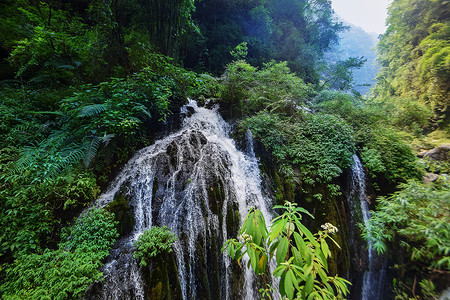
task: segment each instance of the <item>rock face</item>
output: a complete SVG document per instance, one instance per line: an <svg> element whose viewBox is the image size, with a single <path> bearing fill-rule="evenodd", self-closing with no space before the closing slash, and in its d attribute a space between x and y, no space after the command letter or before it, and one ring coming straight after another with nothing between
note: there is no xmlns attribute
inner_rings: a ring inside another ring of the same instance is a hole
<svg viewBox="0 0 450 300"><path fill-rule="evenodd" d="M450 159L450 144L444 144L432 149L427 151L423 151L418 154L417 156L421 158L428 158L432 160L439 161L446 161Z"/></svg>

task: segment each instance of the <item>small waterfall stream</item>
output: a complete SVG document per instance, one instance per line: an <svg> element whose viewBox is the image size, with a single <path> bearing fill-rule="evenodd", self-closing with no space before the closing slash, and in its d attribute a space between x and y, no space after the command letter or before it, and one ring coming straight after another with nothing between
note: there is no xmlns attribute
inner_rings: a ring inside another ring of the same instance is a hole
<svg viewBox="0 0 450 300"><path fill-rule="evenodd" d="M348 200L351 215L350 242L351 243L357 244L356 237L357 228L356 223L361 222L366 225L371 216L369 209L369 205L366 186L366 174L360 159L357 155L353 155L353 164L351 170L351 175L349 187ZM363 279L361 285L361 291L359 299L366 300L383 300L388 290L386 290L387 280L387 273L388 267L386 262L380 257L376 253L369 243L367 251L367 268L364 272ZM363 261L363 255L359 252L360 265L364 264Z"/></svg>
<svg viewBox="0 0 450 300"><path fill-rule="evenodd" d="M199 107L194 100L181 112L187 115L180 130L139 151L128 163L112 183L107 191L96 201L95 206L104 207L111 203L121 195L126 198L134 219L134 224L130 233L117 242L109 261L103 266L104 282L97 284L84 298L89 299L146 299L146 291L142 271L132 257L132 243L146 230L154 226L167 226L179 237L173 247L182 299L256 299L256 281L251 271L236 275L228 255L219 251L228 238L236 237L237 232L251 205L262 211L268 223L271 219L271 200L263 195L257 160L253 151L252 138L248 135L247 154L239 151L229 136L230 126L220 116L217 111Z"/></svg>

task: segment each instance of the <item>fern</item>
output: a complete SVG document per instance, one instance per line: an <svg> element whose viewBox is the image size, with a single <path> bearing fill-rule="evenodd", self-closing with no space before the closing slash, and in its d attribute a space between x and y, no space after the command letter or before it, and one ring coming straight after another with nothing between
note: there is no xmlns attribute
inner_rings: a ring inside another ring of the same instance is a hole
<svg viewBox="0 0 450 300"><path fill-rule="evenodd" d="M110 140L114 137L114 134L106 134L102 137L96 137L98 136L93 137L91 141L87 143L86 148L85 146L86 151L83 160L85 167L87 167L91 164L99 149L102 143L106 145L108 144Z"/></svg>
<svg viewBox="0 0 450 300"><path fill-rule="evenodd" d="M78 117L82 118L83 117L91 117L99 114L108 109L105 104L91 104L93 105L89 105L82 107L78 115Z"/></svg>

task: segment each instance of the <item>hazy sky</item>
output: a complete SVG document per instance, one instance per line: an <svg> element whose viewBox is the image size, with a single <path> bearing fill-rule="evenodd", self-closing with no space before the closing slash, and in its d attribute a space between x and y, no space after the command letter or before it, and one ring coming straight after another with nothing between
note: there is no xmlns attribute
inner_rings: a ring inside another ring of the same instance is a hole
<svg viewBox="0 0 450 300"><path fill-rule="evenodd" d="M332 6L338 16L349 22L362 28L367 32L374 32L378 34L384 33L385 29L385 21L387 13L387 6L393 0L332 0Z"/></svg>

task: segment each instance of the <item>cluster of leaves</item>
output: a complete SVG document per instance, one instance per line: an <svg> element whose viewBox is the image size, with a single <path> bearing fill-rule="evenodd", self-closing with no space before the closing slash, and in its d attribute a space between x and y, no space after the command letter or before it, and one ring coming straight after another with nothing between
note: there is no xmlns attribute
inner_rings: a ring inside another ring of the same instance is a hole
<svg viewBox="0 0 450 300"><path fill-rule="evenodd" d="M80 216L73 225L62 236L63 240L56 250L47 249L39 254L24 254L18 257L15 262L7 267L5 271L6 277L0 288L1 299L80 299L90 284L101 278L103 274L98 269L103 264L102 260L109 254L109 250L118 235L115 225L114 215L102 209L90 209Z"/></svg>
<svg viewBox="0 0 450 300"><path fill-rule="evenodd" d="M133 256L138 260L140 265L145 267L149 262L151 258L164 253L168 253L172 252L172 245L177 239L176 235L173 233L165 226L160 227L152 226L151 229L147 230L143 233L139 237L133 244L136 248L136 251Z"/></svg>
<svg viewBox="0 0 450 300"><path fill-rule="evenodd" d="M97 83L107 79L111 76L122 77L137 71L148 64L149 58L147 54L159 51L164 54L176 57L180 47L180 38L188 28L196 28L191 19L191 13L194 9L194 1L187 0L181 1L143 1L138 0L116 1L83 0L79 1L8 1L0 3L0 35L2 49L8 56L8 61L12 64L15 75L38 84L54 85L79 84L85 82ZM0 78L13 75L5 72ZM0 63L5 66L3 59ZM5 71L11 71L9 67Z"/></svg>
<svg viewBox="0 0 450 300"><path fill-rule="evenodd" d="M388 250L397 252L402 248L404 260L397 261L400 275L398 280L406 282L405 286L410 286L410 292L415 290L416 279L420 279L438 281L440 277L448 278L450 270L450 187L448 178L442 177L438 182L430 184L423 184L416 181L410 181L399 186L400 190L388 197L379 197L376 211L372 212L372 216L364 230L364 236L378 252L382 253ZM420 277L413 280L415 276ZM398 254L393 255L398 258ZM426 295L426 291L421 292Z"/></svg>
<svg viewBox="0 0 450 300"><path fill-rule="evenodd" d="M186 55L184 59L185 65L199 69L205 69L216 74L221 74L228 63L233 59L232 50L237 45L245 41L248 48L247 60L253 65L262 67L264 63L274 59L278 61L287 61L292 71L307 82L318 82L318 77L316 65L325 50L338 40L338 32L342 31L345 27L335 19L330 3L326 1L306 0L294 0L272 1L203 0L196 3L196 10L193 14L193 19L199 26L202 35L196 33L187 35Z"/></svg>
<svg viewBox="0 0 450 300"><path fill-rule="evenodd" d="M2 264L10 262L22 254L38 253L47 247L52 247L59 240L60 230L81 208L94 200L100 191L99 185L106 182L113 171L128 159L137 147L142 147L151 136L147 125L163 121L186 100L187 94L202 84L195 75L173 65L170 60L160 55L153 55L152 65L125 79L115 79L95 85L88 84L73 88L35 88L25 85L21 86L7 85L1 87L0 105L5 113L0 116L0 171L0 184L2 188L0 192L0 260Z"/></svg>
<svg viewBox="0 0 450 300"><path fill-rule="evenodd" d="M290 72L286 62L279 63L271 62L267 63L260 70L243 61L239 60L229 65L220 91L221 103L230 106L232 115L240 115L244 117L240 124L240 129L244 132L250 130L255 138L259 140L272 155L280 168L281 173L291 182L298 182L305 193L311 193L317 183L325 185L327 190L332 194L339 194L339 187L332 183L351 162L351 156L353 152L353 143L352 130L341 117L330 114L314 113L306 107L307 99L316 94L313 85L304 83L302 79ZM315 197L320 199L323 195L316 192Z"/></svg>
<svg viewBox="0 0 450 300"><path fill-rule="evenodd" d="M348 293L347 285L349 282L337 276L327 276L328 266L327 260L331 255L327 242L328 238L339 247L329 234L336 233L337 228L328 223L322 226L324 230L313 235L301 222L302 218L301 212L313 217L304 209L296 206L288 201L284 206L277 206L273 208L284 210L281 215L273 219L269 231L267 228L265 218L258 209L251 209L247 215L243 225L239 230L240 240L229 239L221 250L226 252L240 264L245 254L249 257L247 268L251 266L256 275L263 277L266 286L260 290L263 296L271 297L269 291L272 289L266 279L269 264L274 258L277 266L273 273L274 278L280 277L279 290L281 296L291 299L340 299Z"/></svg>
<svg viewBox="0 0 450 300"><path fill-rule="evenodd" d="M243 121L242 126L251 130L255 137L259 139L272 154L280 165L286 174L299 182L304 184L303 188L312 187L317 183L326 184L331 193L336 194L340 188L332 183L342 172L346 168L350 166L354 147L352 133L352 129L340 117L322 113L298 113L288 118L266 112L262 112ZM295 167L298 172L293 172ZM320 198L320 194L315 195Z"/></svg>
<svg viewBox="0 0 450 300"><path fill-rule="evenodd" d="M379 67L376 63L376 53L375 48L378 41L377 35L374 33L367 33L361 28L345 22L343 23L351 28L347 30L340 32L339 37L339 44L332 47L331 50L327 51L324 56L324 60L329 64L333 64L337 67L344 66L344 62L352 58L359 58L364 57L367 61L360 68L356 66L347 72L344 71L343 75L347 74L352 75L351 82L348 82L351 88L353 93L357 93L363 95L368 95L371 88L375 85L376 81L375 80ZM345 83L345 81L339 81L337 82ZM339 71L339 67L335 70Z"/></svg>

